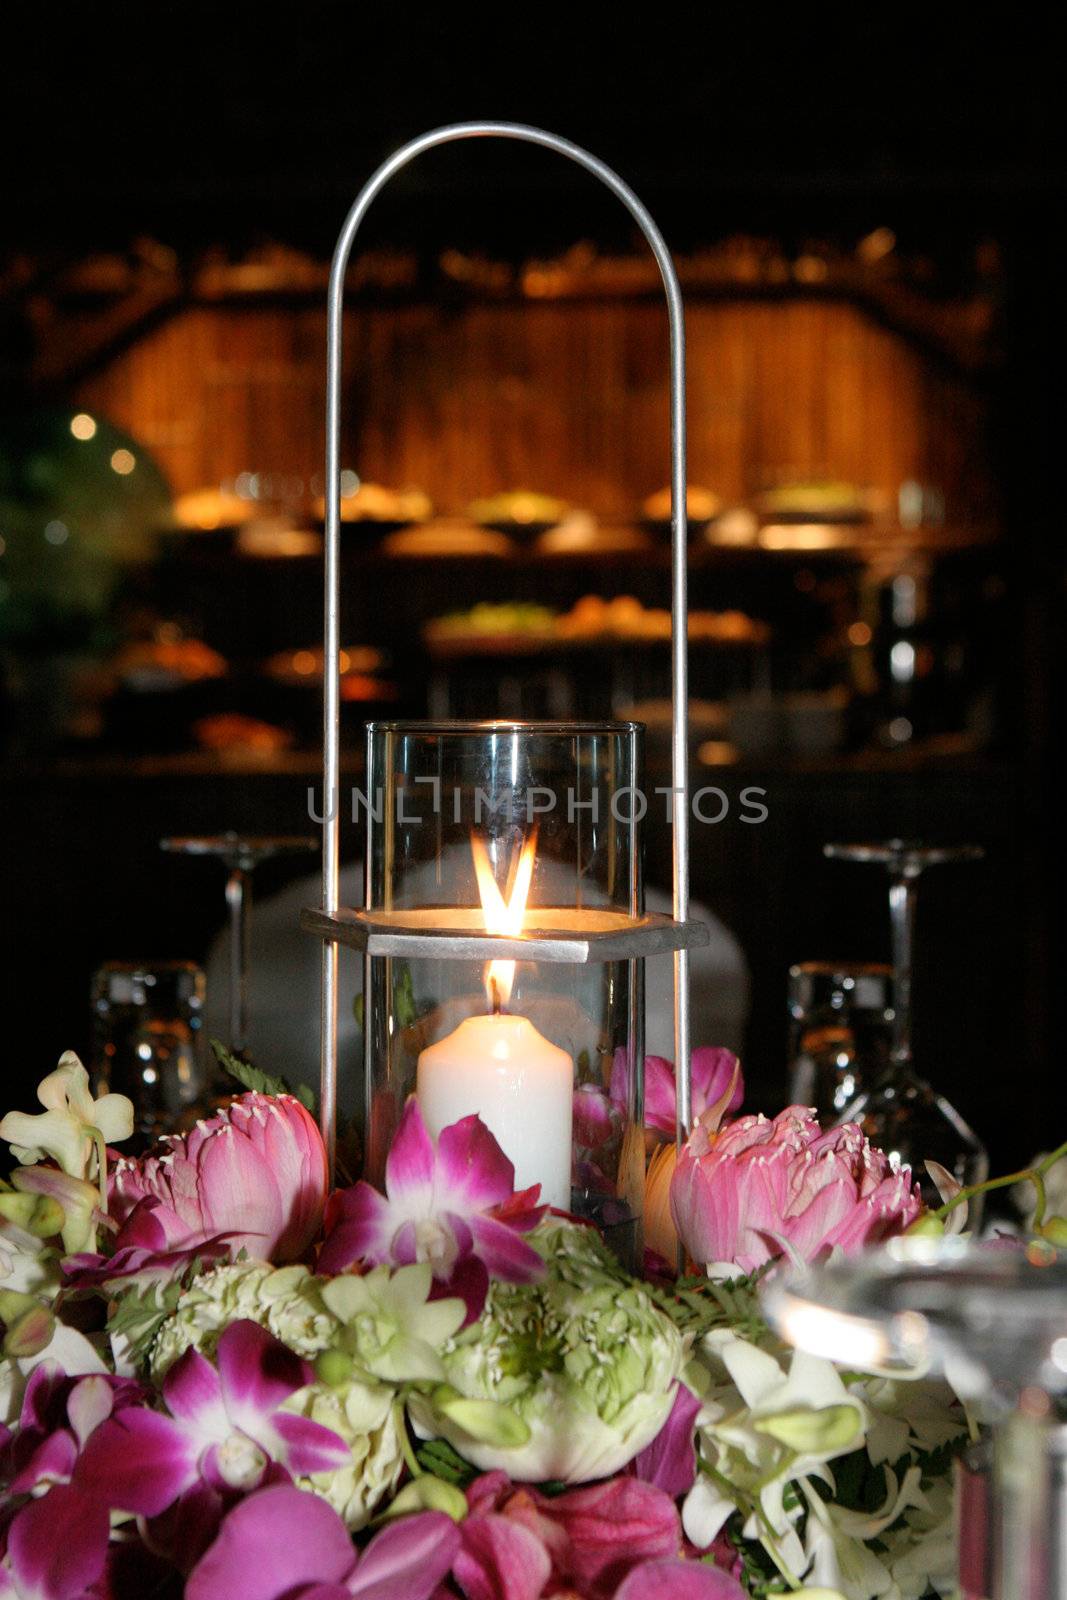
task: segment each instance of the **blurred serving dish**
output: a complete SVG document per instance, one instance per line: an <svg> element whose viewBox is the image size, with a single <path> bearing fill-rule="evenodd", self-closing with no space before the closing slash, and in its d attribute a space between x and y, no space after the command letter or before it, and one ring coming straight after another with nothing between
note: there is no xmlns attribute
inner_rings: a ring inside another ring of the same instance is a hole
<svg viewBox="0 0 1067 1600"><path fill-rule="evenodd" d="M518 489L472 500L465 514L476 524L518 537L535 538L567 518L570 509L567 503L553 496L524 489Z"/></svg>
<svg viewBox="0 0 1067 1600"><path fill-rule="evenodd" d="M513 544L502 532L459 518L436 518L419 526L406 527L388 535L383 542L382 550L387 556L407 558L459 557L505 558L515 553Z"/></svg>
<svg viewBox="0 0 1067 1600"><path fill-rule="evenodd" d="M261 513L256 504L247 498L213 487L206 487L180 495L173 504L173 519L177 528L191 532L210 532L226 529L231 530L241 527Z"/></svg>
<svg viewBox="0 0 1067 1600"><path fill-rule="evenodd" d="M264 671L275 680L286 685L317 688L322 679L324 651L319 647L283 651L272 656L264 664ZM383 664L382 652L369 646L343 648L339 653L339 667L342 678L351 673L364 675L375 673Z"/></svg>
<svg viewBox="0 0 1067 1600"><path fill-rule="evenodd" d="M686 514L690 524L701 524L709 522L719 514L722 508L722 501L713 491L697 485L688 485L686 493ZM671 523L671 489L669 485L644 499L641 509L644 520L657 525Z"/></svg>
<svg viewBox="0 0 1067 1600"><path fill-rule="evenodd" d="M222 753L240 751L274 754L291 748L295 741L293 735L287 730L253 717L231 712L226 712L198 719L193 725L193 736L201 748Z"/></svg>
<svg viewBox="0 0 1067 1600"><path fill-rule="evenodd" d="M342 523L367 523L400 527L430 518L433 514L433 506L429 496L420 490L412 488L396 490L371 482L359 482L358 486L340 498L340 517ZM326 514L325 498L320 496L315 504L315 512L321 522Z"/></svg>
<svg viewBox="0 0 1067 1600"><path fill-rule="evenodd" d="M322 535L314 530L295 528L279 522L257 522L249 523L236 532L235 551L240 556L257 559L286 559L302 557L316 557L322 554Z"/></svg>
<svg viewBox="0 0 1067 1600"><path fill-rule="evenodd" d="M148 693L166 691L224 677L229 669L225 658L200 639L164 635L153 639L132 641L122 646L113 660L112 669L117 680L125 688L138 693Z"/></svg>
<svg viewBox="0 0 1067 1600"><path fill-rule="evenodd" d="M614 555L639 553L649 548L648 539L640 530L625 525L603 526L587 512L571 512L557 525L541 532L536 541L536 549L539 554L554 556Z"/></svg>
<svg viewBox="0 0 1067 1600"><path fill-rule="evenodd" d="M553 645L558 641L557 614L549 608L537 604L520 602L494 604L483 602L464 612L451 614L435 619L426 625L423 636L428 647L437 655L459 654L526 653Z"/></svg>
<svg viewBox="0 0 1067 1600"><path fill-rule="evenodd" d="M781 522L860 523L870 520L875 509L871 493L848 481L827 479L810 479L784 483L764 491L755 498L754 507L763 517Z"/></svg>
<svg viewBox="0 0 1067 1600"><path fill-rule="evenodd" d="M497 604L482 603L465 612L448 614L429 623L424 630L425 643L434 655L525 654L567 646L591 647L618 644L667 644L671 634L671 616L668 610L646 607L632 595L607 600L591 594L578 601L572 610L561 615L543 606L521 602ZM769 626L738 611L720 612L690 611L689 636L692 642L717 646L762 645L770 638Z"/></svg>
<svg viewBox="0 0 1067 1600"><path fill-rule="evenodd" d="M648 643L669 641L671 634L671 612L662 608L647 608L634 596L620 596L608 601L594 594L579 600L571 611L558 619L559 637L575 641L592 641L614 639ZM768 625L739 611L716 612L691 610L688 616L688 632L690 640L718 644L760 645L767 642L771 634Z"/></svg>

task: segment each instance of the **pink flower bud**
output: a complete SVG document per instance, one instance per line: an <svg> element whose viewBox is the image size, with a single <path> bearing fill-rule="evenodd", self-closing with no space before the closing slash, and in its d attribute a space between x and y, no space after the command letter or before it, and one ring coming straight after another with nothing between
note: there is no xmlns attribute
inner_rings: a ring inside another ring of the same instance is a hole
<svg viewBox="0 0 1067 1600"><path fill-rule="evenodd" d="M184 1248L197 1241L225 1234L233 1256L244 1248L252 1257L284 1264L304 1255L321 1228L327 1185L326 1155L318 1128L306 1109L294 1097L245 1093L212 1118L199 1123L188 1135L166 1138L161 1153L117 1162L111 1177L110 1213L123 1226L115 1247L140 1246L155 1250Z"/></svg>

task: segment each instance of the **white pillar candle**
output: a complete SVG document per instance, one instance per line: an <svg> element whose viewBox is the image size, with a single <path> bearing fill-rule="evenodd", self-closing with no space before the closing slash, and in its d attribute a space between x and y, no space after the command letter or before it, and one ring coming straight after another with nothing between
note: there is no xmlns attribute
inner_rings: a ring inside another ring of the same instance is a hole
<svg viewBox="0 0 1067 1600"><path fill-rule="evenodd" d="M504 1013L467 1017L450 1035L420 1052L417 1068L417 1097L427 1128L435 1138L443 1128L474 1112L480 1116L514 1165L516 1190L540 1182L542 1202L566 1210L570 1210L573 1085L573 1066L570 1056L543 1037L526 1017Z"/></svg>

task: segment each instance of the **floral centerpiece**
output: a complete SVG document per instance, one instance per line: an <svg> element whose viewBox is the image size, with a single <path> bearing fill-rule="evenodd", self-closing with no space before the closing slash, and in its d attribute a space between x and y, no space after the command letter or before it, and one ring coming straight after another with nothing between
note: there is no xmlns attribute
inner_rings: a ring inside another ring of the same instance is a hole
<svg viewBox="0 0 1067 1600"><path fill-rule="evenodd" d="M133 1129L132 1106L118 1094L93 1098L85 1068L69 1053L39 1087L40 1113L9 1112L0 1127L17 1163L0 1192L0 1596L31 1600L185 1596L205 1600L729 1600L787 1592L818 1600L918 1599L952 1586L952 1461L970 1437L967 1415L944 1383L852 1372L785 1349L762 1319L757 1285L779 1263L856 1250L905 1230L960 1225L967 1196L938 1171L945 1204L927 1212L908 1169L897 1170L851 1126L826 1132L800 1107L773 1118L741 1114L741 1070L728 1052L703 1050L692 1057L696 1127L676 1159L673 1068L653 1057L648 1074L649 1165L645 1277L625 1272L593 1228L541 1205L537 1189L514 1192L514 1169L478 1117L465 1117L431 1140L414 1099L404 1110L381 1193L362 1182L329 1193L324 1146L307 1107L263 1078L211 1119L140 1160L114 1151ZM1067 1224L1045 1216L1045 1176L1062 1150L1029 1172L1038 1199L1031 1229L1058 1244ZM612 1119L612 1086L594 1104L587 1087L577 1110L591 1129ZM680 1240L693 1270L678 1278L670 1267Z"/></svg>

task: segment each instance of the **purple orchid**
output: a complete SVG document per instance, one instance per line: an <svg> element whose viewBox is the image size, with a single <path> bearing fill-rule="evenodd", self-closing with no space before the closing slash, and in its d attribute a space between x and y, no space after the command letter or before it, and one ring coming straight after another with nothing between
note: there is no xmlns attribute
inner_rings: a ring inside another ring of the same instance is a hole
<svg viewBox="0 0 1067 1600"><path fill-rule="evenodd" d="M740 1583L728 1573L700 1562L677 1559L664 1559L645 1563L631 1572L616 1592L612 1600L644 1600L653 1595L659 1600L745 1600L746 1592Z"/></svg>
<svg viewBox="0 0 1067 1600"><path fill-rule="evenodd" d="M146 1391L135 1381L102 1374L69 1377L54 1361L45 1361L34 1369L26 1385L18 1429L9 1436L0 1452L0 1480L7 1495L40 1494L54 1486L70 1482L80 1453L95 1430L116 1411L143 1403Z"/></svg>
<svg viewBox="0 0 1067 1600"><path fill-rule="evenodd" d="M378 1533L358 1556L342 1519L324 1500L287 1485L278 1485L255 1492L236 1506L224 1520L217 1538L193 1570L184 1592L188 1600L282 1600L429 1600L450 1569L459 1546L459 1536L452 1519L437 1511L409 1516Z"/></svg>
<svg viewBox="0 0 1067 1600"><path fill-rule="evenodd" d="M6 1534L6 1550L0 1565L0 1600L81 1600L104 1571L111 1525L107 1506L84 1495L70 1485L60 1484L41 1497L31 1499L15 1514Z"/></svg>
<svg viewBox="0 0 1067 1600"><path fill-rule="evenodd" d="M127 1409L108 1419L94 1432L78 1463L75 1483L113 1508L155 1518L191 1491L248 1492L279 1474L303 1475L340 1468L350 1462L350 1451L342 1439L324 1426L280 1409L291 1395L314 1380L311 1367L256 1323L241 1319L228 1326L219 1339L216 1370L196 1349L188 1349L163 1380L162 1391L170 1416L146 1409Z"/></svg>
<svg viewBox="0 0 1067 1600"><path fill-rule="evenodd" d="M467 1490L468 1514L460 1529L461 1546L454 1565L454 1578L467 1600L540 1600L541 1595L580 1594L587 1600L612 1600L624 1576L648 1563L676 1556L683 1540L677 1506L663 1490L625 1475L548 1497L529 1485L512 1483L504 1472L496 1471L478 1477Z"/></svg>
<svg viewBox="0 0 1067 1600"><path fill-rule="evenodd" d="M684 1384L679 1382L670 1414L656 1438L634 1458L630 1468L637 1478L653 1485L676 1499L687 1493L695 1481L697 1466L694 1438L697 1417L701 1408L701 1400Z"/></svg>
<svg viewBox="0 0 1067 1600"><path fill-rule="evenodd" d="M66 1256L61 1265L68 1288L81 1291L128 1289L134 1287L161 1286L181 1276L195 1264L206 1266L231 1257L229 1235L224 1234L186 1245L168 1246L162 1226L154 1221L152 1213L159 1203L151 1198L142 1201L131 1216L138 1215L141 1233L151 1240L153 1227L159 1228L153 1244L121 1245L110 1256L94 1253L82 1253Z"/></svg>
<svg viewBox="0 0 1067 1600"><path fill-rule="evenodd" d="M19 1429L7 1438L0 1453L0 1476L8 1509L23 1496L31 1497L15 1511L7 1531L5 1560L0 1563L0 1597L16 1596L23 1600L70 1600L83 1594L104 1568L110 1533L108 1507L73 1483L81 1450L106 1419L144 1401L144 1389L132 1381L99 1374L70 1378L53 1362L44 1362L32 1372L23 1398Z"/></svg>
<svg viewBox="0 0 1067 1600"><path fill-rule="evenodd" d="M514 1168L485 1124L473 1114L444 1129L435 1144L427 1130L416 1098L409 1099L387 1160L385 1197L364 1181L332 1195L327 1207L327 1237L316 1268L322 1274L337 1274L360 1262L399 1266L428 1261L435 1279L433 1298L455 1295L466 1301L468 1323L476 1319L484 1305L490 1274L509 1282L531 1282L544 1274L543 1259L519 1235L538 1225L547 1208L537 1204L539 1186L514 1193Z"/></svg>

